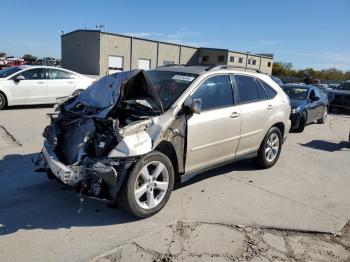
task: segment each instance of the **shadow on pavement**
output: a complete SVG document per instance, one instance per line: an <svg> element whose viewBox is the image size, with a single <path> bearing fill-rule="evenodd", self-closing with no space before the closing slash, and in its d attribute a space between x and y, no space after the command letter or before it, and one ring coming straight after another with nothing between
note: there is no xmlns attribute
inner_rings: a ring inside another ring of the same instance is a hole
<svg viewBox="0 0 350 262"><path fill-rule="evenodd" d="M328 114L333 115L340 115L345 117L349 117L350 115L350 110L338 109L332 109L332 111L330 112L328 112Z"/></svg>
<svg viewBox="0 0 350 262"><path fill-rule="evenodd" d="M31 158L36 159L37 154L29 154L27 155L7 155L4 159L0 160L0 235L11 234L19 230L44 229L53 229L77 227L101 226L127 223L137 220L126 213L118 209L109 207L106 201L87 197L83 197L84 200L81 206L79 194L54 180L49 180L45 173L35 173ZM83 211L79 212L81 207L83 207Z"/></svg>
<svg viewBox="0 0 350 262"><path fill-rule="evenodd" d="M38 155L39 154L18 155L6 155L0 162L0 235L11 234L19 230L46 229L55 229L76 227L103 226L108 225L128 223L139 220L118 209L110 207L109 202L87 196L83 196L84 201L81 204L79 194L70 188L62 184L55 180L49 180L45 173L37 173L33 172L34 166L31 159L37 159ZM183 184L177 183L176 188L186 187L194 183L232 171L251 170L256 170L254 163L250 160L244 160L230 164L199 174L190 180ZM84 212L79 212L82 206Z"/></svg>
<svg viewBox="0 0 350 262"><path fill-rule="evenodd" d="M329 152L333 152L338 151L345 149L347 149L344 151L350 151L350 142L345 141L337 142L333 142L321 140L313 140L309 142L304 144L300 144L301 146L308 147L314 149L321 150Z"/></svg>
<svg viewBox="0 0 350 262"><path fill-rule="evenodd" d="M254 163L251 159L244 159L246 160L242 160L229 164L216 168L206 172L201 173L192 178L184 183L177 183L175 188L174 190L184 187L186 187L203 180L235 171L250 171L259 170L259 169Z"/></svg>

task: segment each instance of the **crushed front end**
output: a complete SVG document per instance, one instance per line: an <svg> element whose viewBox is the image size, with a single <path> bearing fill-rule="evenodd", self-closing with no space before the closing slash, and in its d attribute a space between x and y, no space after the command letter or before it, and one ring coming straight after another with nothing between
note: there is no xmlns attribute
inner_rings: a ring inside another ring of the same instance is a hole
<svg viewBox="0 0 350 262"><path fill-rule="evenodd" d="M59 179L63 183L93 196L108 199L114 201L120 188L129 167L142 155L151 151L154 142L149 134L145 130L154 124L154 119L160 114L162 109L153 94L142 71L130 71L125 73L104 77L77 97L73 97L57 107L56 113L50 114L51 124L45 128L43 135L45 139L42 151L43 168L47 171L49 176L53 176Z"/></svg>

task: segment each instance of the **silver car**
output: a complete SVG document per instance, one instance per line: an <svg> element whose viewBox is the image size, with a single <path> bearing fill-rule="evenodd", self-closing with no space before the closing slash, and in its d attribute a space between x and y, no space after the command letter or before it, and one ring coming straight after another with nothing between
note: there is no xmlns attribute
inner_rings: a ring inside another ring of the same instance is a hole
<svg viewBox="0 0 350 262"><path fill-rule="evenodd" d="M75 188L84 193L116 202L121 208L138 217L148 217L159 211L167 202L171 194L175 180L184 181L206 170L244 158L254 158L257 165L262 168L272 167L278 160L284 141L290 128L290 105L288 97L282 90L268 75L223 66L210 67L200 66L166 66L147 71L137 70L117 73L102 78L78 96L71 98L58 106L55 114L51 114L51 123L44 131L45 142L42 152L43 167L50 178L57 178L62 182Z"/></svg>

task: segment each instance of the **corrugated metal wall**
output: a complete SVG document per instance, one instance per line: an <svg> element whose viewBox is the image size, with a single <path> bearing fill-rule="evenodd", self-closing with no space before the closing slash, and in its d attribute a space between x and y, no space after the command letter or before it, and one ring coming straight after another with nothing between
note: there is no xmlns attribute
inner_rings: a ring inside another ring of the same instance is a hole
<svg viewBox="0 0 350 262"><path fill-rule="evenodd" d="M138 68L138 59L147 59L151 61L151 68L155 68L157 63L157 43L152 41L147 41L139 39L133 38L132 41L132 62L131 66L133 70L134 69Z"/></svg>
<svg viewBox="0 0 350 262"><path fill-rule="evenodd" d="M69 69L85 74L105 75L109 73L109 56L118 56L118 59L122 58L122 70L138 69L139 65L139 60L143 59L143 66L149 62L151 68L171 62L175 64L202 64L207 65L224 64L240 66L247 66L258 69L267 74L272 74L273 59L266 57L230 51L226 49L204 48L198 48L167 43L133 37L101 32L96 30L78 30L62 36L61 40L62 46L62 63L63 67ZM203 61L203 56L207 56L208 61ZM223 61L218 60L218 56L223 56ZM234 62L231 61L230 57L234 57ZM241 57L242 62L238 61ZM250 64L247 63L250 58ZM255 59L255 65L252 64Z"/></svg>
<svg viewBox="0 0 350 262"><path fill-rule="evenodd" d="M100 48L99 33L94 31L79 31L71 34L68 34L61 38L61 50L62 64L63 68L69 69L83 74L100 75L100 68L99 64L100 56Z"/></svg>
<svg viewBox="0 0 350 262"><path fill-rule="evenodd" d="M166 64L163 62L173 62L173 64L179 64L180 60L180 46L171 44L159 43L158 63L158 67L159 66Z"/></svg>
<svg viewBox="0 0 350 262"><path fill-rule="evenodd" d="M185 46L181 46L181 53L180 64L197 64L199 63L198 58L199 58L198 49L196 48L189 47Z"/></svg>
<svg viewBox="0 0 350 262"><path fill-rule="evenodd" d="M119 56L123 58L123 70L130 70L130 54L131 38L127 37L122 37L113 35L105 34L100 34L101 41L100 50L101 57L100 60L100 75L104 75L108 74L108 66L109 56Z"/></svg>

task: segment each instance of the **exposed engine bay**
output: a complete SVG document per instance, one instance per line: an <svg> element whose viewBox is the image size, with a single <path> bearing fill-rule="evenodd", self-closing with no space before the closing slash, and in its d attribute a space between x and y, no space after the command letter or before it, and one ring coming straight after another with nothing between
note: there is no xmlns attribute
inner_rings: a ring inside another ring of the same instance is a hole
<svg viewBox="0 0 350 262"><path fill-rule="evenodd" d="M52 123L44 130L45 141L42 155L45 162L45 168L64 183L70 186L84 190L89 194L114 201L128 169L136 162L139 157L151 151L164 139L176 145L176 152L183 160L184 144L184 137L173 131L175 125L185 133L185 119L175 119L170 110L163 114L164 109L161 101L144 71L134 70L107 76L102 78L78 96L69 99L58 106L55 113L49 115Z"/></svg>

